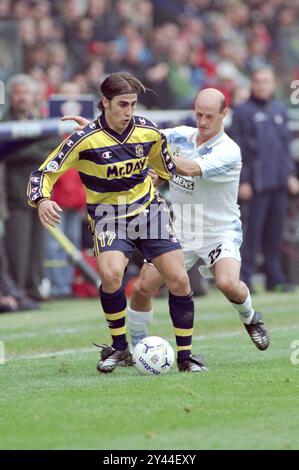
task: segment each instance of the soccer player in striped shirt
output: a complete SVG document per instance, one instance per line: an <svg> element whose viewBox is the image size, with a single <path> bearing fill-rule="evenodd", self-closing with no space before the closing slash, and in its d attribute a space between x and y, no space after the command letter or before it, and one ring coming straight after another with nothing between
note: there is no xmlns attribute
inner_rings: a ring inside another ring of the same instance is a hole
<svg viewBox="0 0 299 470"><path fill-rule="evenodd" d="M176 168L165 137L152 122L142 117L133 116L139 93L146 91L141 82L125 71L109 75L100 86L102 94L99 105L102 113L97 119L75 133L52 152L41 167L32 173L28 187L28 198L31 205L37 208L41 222L45 227L59 223L61 208L51 199L51 190L59 176L72 167L77 169L86 190L88 217L94 237L94 249L101 279L100 298L112 339L112 345L102 349L101 358L97 365L98 372L112 372L120 362L130 360L125 324L126 300L123 285L123 275L133 250L137 247L142 251L145 258L151 260L169 288L169 307L176 338L178 367L180 371L200 372L205 369L201 356L194 356L191 351L194 316L194 306L188 277L184 267L183 254L179 243L172 230L167 207L158 198L148 171L149 164L161 179L169 181Z"/></svg>

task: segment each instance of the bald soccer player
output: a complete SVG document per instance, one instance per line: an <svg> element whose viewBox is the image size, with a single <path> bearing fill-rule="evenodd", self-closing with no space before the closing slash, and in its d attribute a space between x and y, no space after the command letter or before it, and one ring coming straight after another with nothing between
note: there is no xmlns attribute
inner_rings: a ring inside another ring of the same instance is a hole
<svg viewBox="0 0 299 470"><path fill-rule="evenodd" d="M237 201L240 173L242 164L239 146L224 132L223 120L227 113L227 107L224 95L216 89L208 88L199 92L195 106L197 128L182 126L171 129L162 130L175 157L176 173L170 182L171 199L175 219L174 226L183 249L187 271L201 258L205 264L199 269L203 276L214 276L217 288L221 291L237 311L251 339L258 349L263 350L267 349L270 341L260 313L254 310L249 290L245 283L240 280L240 246L242 242L242 229ZM151 263L145 263L134 289L130 304L128 318L133 346L141 339L148 335L148 329L152 316L152 297L163 283L162 277Z"/></svg>

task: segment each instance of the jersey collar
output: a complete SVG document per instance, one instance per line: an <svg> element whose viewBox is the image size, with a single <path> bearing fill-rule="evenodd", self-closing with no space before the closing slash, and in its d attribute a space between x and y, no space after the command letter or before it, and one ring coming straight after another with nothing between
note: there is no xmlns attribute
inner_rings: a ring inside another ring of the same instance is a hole
<svg viewBox="0 0 299 470"><path fill-rule="evenodd" d="M99 122L101 127L104 131L106 133L119 143L123 143L128 139L132 132L135 126L135 121L133 116L125 131L121 134L117 133L117 132L110 128L106 120L104 112L100 115L99 120Z"/></svg>
<svg viewBox="0 0 299 470"><path fill-rule="evenodd" d="M224 128L222 128L220 132L214 136L209 140L199 145L198 148L208 148L208 149L212 147L218 143L221 140L225 133L224 130ZM194 141L196 146L196 139L198 135L198 130L195 134Z"/></svg>

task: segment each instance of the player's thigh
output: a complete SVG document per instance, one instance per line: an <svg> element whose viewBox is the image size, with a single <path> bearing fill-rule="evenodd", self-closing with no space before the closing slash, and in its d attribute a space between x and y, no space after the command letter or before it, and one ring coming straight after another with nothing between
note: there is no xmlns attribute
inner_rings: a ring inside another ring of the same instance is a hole
<svg viewBox="0 0 299 470"><path fill-rule="evenodd" d="M217 284L234 285L238 283L240 278L240 262L233 258L227 257L223 257L213 265L211 269L213 273L216 283Z"/></svg>
<svg viewBox="0 0 299 470"><path fill-rule="evenodd" d="M123 276L125 268L135 249L135 243L128 237L126 229L127 227L127 220L115 220L110 223L102 226L98 222L93 229L94 249L94 253L96 257L101 279L111 276Z"/></svg>
<svg viewBox="0 0 299 470"><path fill-rule="evenodd" d="M241 240L234 238L224 236L222 239L217 239L205 243L200 250L199 254L206 264L200 267L200 273L206 277L214 276L216 284L219 288L226 288L235 286L239 283L241 262L240 249ZM206 273L211 272L210 276Z"/></svg>
<svg viewBox="0 0 299 470"><path fill-rule="evenodd" d="M96 258L100 276L102 279L106 279L110 277L118 277L122 278L124 274L125 269L129 261L125 254L120 251L107 250L109 251L104 251L98 254Z"/></svg>
<svg viewBox="0 0 299 470"><path fill-rule="evenodd" d="M223 259L228 258L232 259L236 261L240 264L241 263L240 248L240 241L236 239L227 238L223 237L222 239L217 239L213 241L205 242L198 252L198 254L204 261L206 266L211 269L218 262Z"/></svg>
<svg viewBox="0 0 299 470"><path fill-rule="evenodd" d="M177 295L187 295L190 291L190 285L189 280L184 264L184 258L182 250L175 250L163 254L153 259L152 261L155 266L164 280L171 292Z"/></svg>

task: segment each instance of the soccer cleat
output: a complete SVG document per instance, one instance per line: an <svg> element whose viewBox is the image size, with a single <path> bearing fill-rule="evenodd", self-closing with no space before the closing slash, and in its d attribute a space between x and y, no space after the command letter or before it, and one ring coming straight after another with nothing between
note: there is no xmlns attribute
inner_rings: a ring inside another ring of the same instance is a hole
<svg viewBox="0 0 299 470"><path fill-rule="evenodd" d="M129 350L116 350L110 346L105 344L101 345L94 343L93 344L101 349L100 354L100 359L97 365L97 370L101 372L112 372L117 365L126 367L133 366L133 362L132 355Z"/></svg>
<svg viewBox="0 0 299 470"><path fill-rule="evenodd" d="M186 359L180 362L178 362L178 367L179 371L186 372L207 372L208 368L204 365L204 356L200 354L198 355L191 355Z"/></svg>
<svg viewBox="0 0 299 470"><path fill-rule="evenodd" d="M243 324L246 329L253 342L258 349L263 350L267 349L270 343L270 337L267 331L264 327L264 324L262 320L262 316L260 312L255 312L252 319L250 324Z"/></svg>
<svg viewBox="0 0 299 470"><path fill-rule="evenodd" d="M100 355L100 361L98 362L105 360L114 350L115 349L106 344L100 345L93 343L93 344L101 349ZM118 365L124 367L130 367L134 365L134 364L131 352L128 357L124 360L119 363Z"/></svg>

